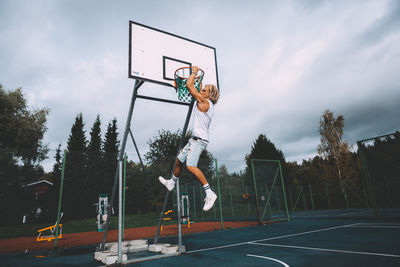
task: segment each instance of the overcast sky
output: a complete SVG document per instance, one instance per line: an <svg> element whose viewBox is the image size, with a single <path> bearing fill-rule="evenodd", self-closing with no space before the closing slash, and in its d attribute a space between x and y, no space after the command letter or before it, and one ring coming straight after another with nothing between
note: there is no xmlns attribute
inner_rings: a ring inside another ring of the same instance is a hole
<svg viewBox="0 0 400 267"><path fill-rule="evenodd" d="M400 1L369 0L339 1L260 1L142 1L87 1L0 0L0 83L7 89L22 88L30 106L34 108L50 108L44 141L50 147L49 159L43 163L46 170L51 170L54 160L54 152L60 142L65 149L75 116L82 112L88 137L96 115L100 114L103 136L107 125L113 118L117 118L121 136L124 131L134 80L128 78L128 35L130 20L182 36L216 48L221 96L211 128L209 150L222 164L226 164L233 170L239 169L259 134L265 134L284 154L288 161L301 161L315 156L320 139L318 131L319 120L324 110L328 109L345 118L344 139L351 145L358 140L394 132L400 128ZM175 131L183 126L187 108L163 103L138 100L133 115L132 130L141 153L146 154L148 147L147 142L161 129ZM140 91L144 94L176 99L174 89L145 82ZM130 159L137 160L132 143L128 141L127 152Z"/></svg>

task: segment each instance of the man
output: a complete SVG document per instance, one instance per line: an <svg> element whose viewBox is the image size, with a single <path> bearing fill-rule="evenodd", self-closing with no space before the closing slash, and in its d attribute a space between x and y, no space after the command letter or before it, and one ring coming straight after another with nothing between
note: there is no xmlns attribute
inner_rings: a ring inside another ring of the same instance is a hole
<svg viewBox="0 0 400 267"><path fill-rule="evenodd" d="M194 80L199 69L197 66L193 66L191 75L188 77L187 85L189 92L196 100L194 104L193 119L193 136L180 152L176 160L176 165L172 178L167 180L160 176L159 181L170 191L172 191L181 172L182 168L182 164L186 161L186 167L200 182L202 184L206 194L205 203L203 208L204 212L210 210L213 206L217 198L217 196L211 189L204 175L197 165L199 158L203 150L207 147L209 140L209 126L214 114L214 105L218 102L219 96L219 91L215 85L206 85L198 92L194 85Z"/></svg>

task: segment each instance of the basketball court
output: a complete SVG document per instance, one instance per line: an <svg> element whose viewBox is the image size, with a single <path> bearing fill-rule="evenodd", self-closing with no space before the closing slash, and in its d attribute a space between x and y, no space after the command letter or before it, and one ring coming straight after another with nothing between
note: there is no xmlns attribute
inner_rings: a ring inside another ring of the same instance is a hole
<svg viewBox="0 0 400 267"><path fill-rule="evenodd" d="M213 84L219 86L216 48L178 35L135 22L129 21L129 44L128 77L135 80L125 128L122 140L110 203L104 205L105 214L111 214L111 207L118 206L118 236L117 253L113 263L124 265L134 263L140 266L336 266L400 266L400 209L385 209L377 216L372 209L355 209L296 212L289 213L280 162L252 162L254 191L258 216L261 223L271 210L272 205L276 202L279 208L284 202L283 219L278 222L263 225L183 235L181 226L183 219L182 198L178 181L174 192L176 196L177 224L175 233L167 237L159 235L170 192L166 190L158 225L154 233L154 237L147 238L146 243L156 245L164 243L175 244L176 250L160 254L150 253L147 249L133 252L123 250L123 240L122 211L125 204L123 197L123 162L129 135L139 157L139 161L143 165L134 137L131 124L134 119L134 108L137 100L152 101L187 106L187 113L175 119L182 120L182 131L178 151L182 148L195 101L188 92L186 85L193 66L198 66L200 70L193 80L198 91L204 84ZM112 251L107 245L110 220L106 215L102 228L103 233L100 244L63 248L53 253L46 251L28 251L18 254L0 255L0 260L3 266L104 266L104 262L95 261L95 251L108 253ZM176 92L176 99L151 96L146 94L146 83L158 84ZM262 176L269 172L274 178L271 184L266 184ZM256 184L265 186L257 189ZM56 226L60 223L58 218Z"/></svg>
<svg viewBox="0 0 400 267"><path fill-rule="evenodd" d="M329 210L313 212L303 212L291 214L293 220L273 224L185 235L184 240L187 252L180 256L172 257L137 263L138 266L261 266L398 266L400 262L400 222L399 209L384 209L380 217L375 217L372 209L352 209L350 210ZM94 245L90 247L71 248L57 254L42 258L37 257L41 252L24 253L0 256L3 266L104 266L102 264L93 260ZM160 242L172 242L177 237L161 237Z"/></svg>

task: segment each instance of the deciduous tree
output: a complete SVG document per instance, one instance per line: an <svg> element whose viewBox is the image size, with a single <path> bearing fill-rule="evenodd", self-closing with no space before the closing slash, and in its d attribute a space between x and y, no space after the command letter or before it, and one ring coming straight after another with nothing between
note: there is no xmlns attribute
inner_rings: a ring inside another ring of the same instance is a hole
<svg viewBox="0 0 400 267"><path fill-rule="evenodd" d="M318 152L322 157L326 159L331 158L335 161L337 169L338 178L340 183L341 189L346 201L348 200L347 195L343 181L342 172L343 162L342 164L343 159L349 155L350 151L347 142L342 140L344 124L344 117L340 114L336 119L333 113L328 109L324 111L324 112L320 120L319 130L321 138L321 143L318 147Z"/></svg>
<svg viewBox="0 0 400 267"><path fill-rule="evenodd" d="M38 164L47 157L48 150L47 145L43 143L43 137L46 130L46 122L49 111L47 108L37 109L30 109L24 96L21 88L7 91L0 84L0 214L7 214L1 223L5 223L9 220L14 221L16 216L20 216L20 210L13 206L20 202L18 198L19 187L21 183L26 183L38 178L43 175L43 168ZM3 209L7 208L7 212Z"/></svg>

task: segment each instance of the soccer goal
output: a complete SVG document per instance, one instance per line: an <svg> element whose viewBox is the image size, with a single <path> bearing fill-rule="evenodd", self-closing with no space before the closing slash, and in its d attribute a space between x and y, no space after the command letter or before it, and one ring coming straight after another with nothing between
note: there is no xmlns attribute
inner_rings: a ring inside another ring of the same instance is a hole
<svg viewBox="0 0 400 267"><path fill-rule="evenodd" d="M359 155L363 174L363 182L365 189L365 197L369 204L375 211L376 215L378 215L381 208L396 208L400 207L400 196L398 193L400 189L400 132L398 131L394 133L362 140L357 142Z"/></svg>
<svg viewBox="0 0 400 267"><path fill-rule="evenodd" d="M250 191L250 196L254 194L258 220L261 225L266 222L288 220L290 219L286 198L285 188L280 160L251 159L251 163L252 169L253 187Z"/></svg>

